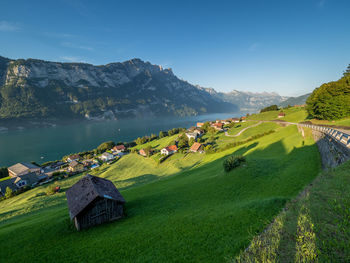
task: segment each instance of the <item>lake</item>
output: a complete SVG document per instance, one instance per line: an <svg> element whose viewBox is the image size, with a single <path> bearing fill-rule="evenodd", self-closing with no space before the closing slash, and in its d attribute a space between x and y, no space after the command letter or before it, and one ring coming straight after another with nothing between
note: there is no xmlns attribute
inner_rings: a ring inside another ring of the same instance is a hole
<svg viewBox="0 0 350 263"><path fill-rule="evenodd" d="M40 163L60 159L64 156L72 153L85 151L93 149L103 142L111 140L117 142L121 141L123 142L132 141L138 137L153 133L158 134L161 130L165 131L175 127L187 127L194 126L197 121L201 122L205 121L235 117L239 117L241 113L232 113L212 114L181 118L136 119L126 120L95 122L80 122L68 125L57 125L56 127L38 128L30 128L22 130L12 130L0 133L0 167L5 166L9 166L18 162L29 162L34 161Z"/></svg>

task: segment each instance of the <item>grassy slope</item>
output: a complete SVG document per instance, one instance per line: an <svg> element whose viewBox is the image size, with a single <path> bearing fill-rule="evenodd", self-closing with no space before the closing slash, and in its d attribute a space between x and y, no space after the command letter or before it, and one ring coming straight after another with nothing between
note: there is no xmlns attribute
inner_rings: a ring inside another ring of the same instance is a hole
<svg viewBox="0 0 350 263"><path fill-rule="evenodd" d="M311 122L317 124L333 125L346 126L350 126L350 118L346 118L348 119L343 119L334 121L320 120L312 119Z"/></svg>
<svg viewBox="0 0 350 263"><path fill-rule="evenodd" d="M239 262L282 262L313 262L317 261L322 262L350 262L350 251L349 247L350 239L350 172L350 161L341 166L329 171L325 172L320 176L295 200L287 205L288 209L278 215L274 222L265 233L260 236L255 237L249 250L242 253L238 259Z"/></svg>
<svg viewBox="0 0 350 263"><path fill-rule="evenodd" d="M154 140L150 142L140 145L135 146L134 148L139 149L137 150L144 148L148 146L151 146L152 148L159 149L159 150L167 146L176 139L179 135L177 134L172 136L161 138L163 139Z"/></svg>
<svg viewBox="0 0 350 263"><path fill-rule="evenodd" d="M276 119L280 120L284 120L290 122L299 122L304 121L307 117L307 113L304 108L296 108L292 107L294 108L284 109L283 111L286 115L286 116L282 118L278 118L278 115L280 111L272 111L266 112L259 114L253 114L249 116L248 120L276 120Z"/></svg>
<svg viewBox="0 0 350 263"><path fill-rule="evenodd" d="M246 122L236 123L235 126L229 129L228 132L229 135L234 135L238 134L241 130L257 123L259 122L257 121L249 121L251 122Z"/></svg>
<svg viewBox="0 0 350 263"><path fill-rule="evenodd" d="M244 247L248 245L252 234L262 230L284 205L286 201L293 197L316 176L320 168L320 162L317 149L311 139L305 139L305 145L295 126L290 126L242 146L219 153L206 155L192 154L196 159L190 164L188 159L182 162L178 160L187 156L173 156L155 169L153 160L133 155L126 156L105 171L101 168L101 175L114 181L121 191L126 200L127 217L121 221L103 225L85 231L77 232L73 229L68 217L68 212L64 192L51 196L43 196L44 187L39 187L0 203L0 241L2 245L0 257L8 262L29 261L47 262L60 261L83 262L94 262L103 259L104 262L113 262L117 259L124 262L142 262L187 261L220 262L237 253ZM223 173L222 162L224 157L233 153L247 155L247 164L227 174ZM81 175L59 182L64 190L78 180ZM163 177L183 170L174 176Z"/></svg>

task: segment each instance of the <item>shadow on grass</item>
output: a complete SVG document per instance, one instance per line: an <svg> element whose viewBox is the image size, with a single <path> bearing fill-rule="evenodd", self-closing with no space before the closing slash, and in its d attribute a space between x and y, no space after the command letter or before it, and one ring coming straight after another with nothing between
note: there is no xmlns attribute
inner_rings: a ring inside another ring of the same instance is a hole
<svg viewBox="0 0 350 263"><path fill-rule="evenodd" d="M132 187L135 187L140 185L149 183L149 182L157 180L159 177L159 176L152 174L146 174L124 180L112 181L117 184L120 183L124 184L125 183L129 183L130 185L124 187L120 187L120 190L124 190L128 189Z"/></svg>

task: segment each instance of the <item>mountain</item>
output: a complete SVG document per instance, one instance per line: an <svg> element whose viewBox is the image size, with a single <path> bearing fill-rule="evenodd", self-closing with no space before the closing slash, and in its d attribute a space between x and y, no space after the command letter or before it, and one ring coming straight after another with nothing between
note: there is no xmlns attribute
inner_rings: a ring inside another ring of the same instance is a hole
<svg viewBox="0 0 350 263"><path fill-rule="evenodd" d="M280 96L279 94L272 92L271 93L267 92L258 93L238 91L236 90L226 93L221 92L217 92L213 89L207 87L206 91L213 96L226 102L234 104L239 107L241 111L247 111L254 112L258 110L267 106L275 104L279 104L287 99L287 97Z"/></svg>
<svg viewBox="0 0 350 263"><path fill-rule="evenodd" d="M290 97L281 103L279 105L283 107L287 107L288 105L292 106L297 105L303 105L305 104L307 99L310 95L312 93L309 93L304 95L296 97Z"/></svg>
<svg viewBox="0 0 350 263"><path fill-rule="evenodd" d="M69 63L51 62L34 59L23 59L13 60L0 57L0 119L33 119L37 118L72 119L86 118L91 119L131 117L154 116L184 116L218 112L233 112L238 110L237 106L223 101L219 98L211 95L202 88L193 85L176 77L170 69L164 69L160 66L145 62L139 59L134 59L119 63L114 63L98 66L82 63Z"/></svg>

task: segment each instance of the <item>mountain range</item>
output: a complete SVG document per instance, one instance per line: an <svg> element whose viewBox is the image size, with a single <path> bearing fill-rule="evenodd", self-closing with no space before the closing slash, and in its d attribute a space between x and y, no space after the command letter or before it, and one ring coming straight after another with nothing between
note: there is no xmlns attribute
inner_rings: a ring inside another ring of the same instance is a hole
<svg viewBox="0 0 350 263"><path fill-rule="evenodd" d="M258 93L244 92L235 90L228 93L218 92L211 88L204 88L197 85L193 85L175 76L171 69L164 69L160 66L149 63L136 58L127 61L98 66L84 63L70 63L52 62L35 59L19 59L15 60L0 57L0 120L19 119L114 119L126 117L165 116L186 116L211 113L246 111L255 111L270 104L279 104L287 99L275 93Z"/></svg>

